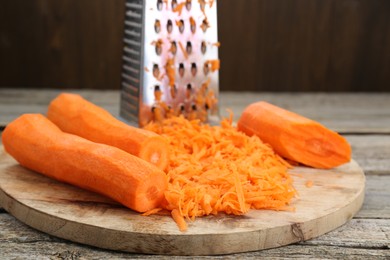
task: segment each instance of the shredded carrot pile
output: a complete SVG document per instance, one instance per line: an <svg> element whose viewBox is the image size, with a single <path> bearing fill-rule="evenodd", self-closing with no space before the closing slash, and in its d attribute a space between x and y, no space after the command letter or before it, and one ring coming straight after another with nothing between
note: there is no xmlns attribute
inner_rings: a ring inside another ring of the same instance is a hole
<svg viewBox="0 0 390 260"><path fill-rule="evenodd" d="M182 231L187 230L187 221L193 220L197 217L221 213L240 215L245 214L251 209L292 210L289 204L296 193L292 183L292 179L287 171L291 166L274 152L271 147L265 144L256 136L250 137L236 130L232 123L232 117L223 120L220 126L211 126L207 124L201 124L199 120L187 120L182 116L165 119L161 123L153 122L144 127L165 137L171 146L172 152L169 166L167 172L169 183L162 208L170 211L173 218Z"/></svg>

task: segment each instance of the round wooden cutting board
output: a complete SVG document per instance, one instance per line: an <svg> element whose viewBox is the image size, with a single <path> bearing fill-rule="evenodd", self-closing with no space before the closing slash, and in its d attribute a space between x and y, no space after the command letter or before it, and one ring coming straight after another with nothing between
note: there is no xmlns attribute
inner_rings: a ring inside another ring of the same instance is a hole
<svg viewBox="0 0 390 260"><path fill-rule="evenodd" d="M189 224L188 232L181 233L170 216L154 215L146 217L124 207L102 196L63 184L21 167L0 146L0 205L11 214L21 221L34 228L55 236L77 242L107 249L141 253L179 255L212 255L251 251L277 247L313 238L339 227L353 217L361 207L364 197L365 176L362 170L355 161L331 170L323 170L301 167L297 167L291 171L294 175L294 185L299 193L299 198L295 199L292 205L296 208L295 212L288 212L261 210L253 210L243 216L230 216L224 215L199 218ZM310 180L314 186L308 187L304 184Z"/></svg>

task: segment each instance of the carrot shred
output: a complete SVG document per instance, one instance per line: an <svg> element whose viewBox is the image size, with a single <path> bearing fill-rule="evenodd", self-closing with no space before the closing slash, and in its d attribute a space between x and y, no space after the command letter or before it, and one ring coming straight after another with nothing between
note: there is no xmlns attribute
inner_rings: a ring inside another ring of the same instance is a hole
<svg viewBox="0 0 390 260"><path fill-rule="evenodd" d="M171 155L169 165L166 171L169 183L165 195L165 203L161 207L169 211L181 230L187 230L186 221L192 221L197 217L206 216L211 214L216 215L220 213L242 215L253 209L293 210L290 204L297 193L293 185L293 180L287 170L293 167L273 151L269 145L264 143L256 136L251 137L239 131L232 125L233 117L231 112L230 117L221 121L220 127L201 123L199 119L189 120L180 115L166 119L161 122L151 122L143 128L156 132L166 139L171 148Z"/></svg>
<svg viewBox="0 0 390 260"><path fill-rule="evenodd" d="M161 211L162 210L164 209L161 208L156 208L152 209L143 213L143 214L140 215L145 216L153 215Z"/></svg>
<svg viewBox="0 0 390 260"><path fill-rule="evenodd" d="M187 222L186 224L185 220L182 215L177 209L173 209L171 212L172 218L174 219L178 226L181 232L182 230L183 232L187 230Z"/></svg>
<svg viewBox="0 0 390 260"><path fill-rule="evenodd" d="M307 188L311 188L313 185L314 184L313 181L309 180L307 181L306 181L305 185Z"/></svg>
<svg viewBox="0 0 390 260"><path fill-rule="evenodd" d="M207 62L210 66L211 67L211 71L213 72L220 69L220 60L218 59L214 60L208 60Z"/></svg>
<svg viewBox="0 0 390 260"><path fill-rule="evenodd" d="M165 67L166 74L169 80L169 86L174 86L175 82L175 76L174 59L172 58L170 59L168 59L166 64Z"/></svg>
<svg viewBox="0 0 390 260"><path fill-rule="evenodd" d="M186 60L188 59L188 53L181 42L179 41L178 43L181 50Z"/></svg>
<svg viewBox="0 0 390 260"><path fill-rule="evenodd" d="M182 11L185 4L185 2L181 2L183 3L179 3L173 10L173 12L177 12L180 17L182 12Z"/></svg>

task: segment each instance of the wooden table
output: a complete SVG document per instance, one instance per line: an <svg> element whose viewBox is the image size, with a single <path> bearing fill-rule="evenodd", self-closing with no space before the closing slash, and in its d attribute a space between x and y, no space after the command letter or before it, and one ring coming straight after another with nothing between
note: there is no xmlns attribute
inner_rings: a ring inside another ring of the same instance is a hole
<svg viewBox="0 0 390 260"><path fill-rule="evenodd" d="M221 115L227 115L226 108L230 108L234 111L236 120L246 104L259 100L265 100L299 113L322 123L330 128L343 134L352 145L353 157L363 169L366 175L366 187L365 200L362 208L354 218L339 228L324 235L314 239L283 247L259 251L224 256L223 258L265 257L274 258L301 258L305 257L316 258L390 259L390 116L390 93L335 93L331 94L323 93L236 93L226 92L220 94L221 106ZM0 207L0 246L1 258L11 259L58 259L91 259L162 258L171 259L175 257L133 254L104 250L78 244L54 237L35 230L18 221ZM0 90L0 128L4 129L7 123L23 113L39 112L45 113L49 101L62 91L58 90L19 90L6 88ZM74 90L91 101L105 108L115 115L119 114L119 91L112 91ZM201 257L205 258L222 258L220 257Z"/></svg>

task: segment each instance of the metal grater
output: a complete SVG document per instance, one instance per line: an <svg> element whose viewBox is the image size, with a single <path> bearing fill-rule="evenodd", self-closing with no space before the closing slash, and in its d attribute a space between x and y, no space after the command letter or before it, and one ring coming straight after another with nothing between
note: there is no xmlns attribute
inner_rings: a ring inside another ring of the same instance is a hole
<svg viewBox="0 0 390 260"><path fill-rule="evenodd" d="M190 119L198 118L202 121L209 122L218 121L219 113L217 101L218 97L219 70L217 26L217 5L215 0L184 0L180 1L172 0L127 0L125 21L121 100L120 113L123 118L140 126L144 125L151 121L158 121L170 116L182 114Z"/></svg>

